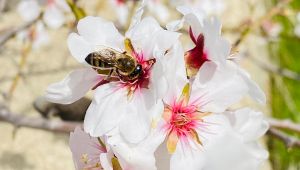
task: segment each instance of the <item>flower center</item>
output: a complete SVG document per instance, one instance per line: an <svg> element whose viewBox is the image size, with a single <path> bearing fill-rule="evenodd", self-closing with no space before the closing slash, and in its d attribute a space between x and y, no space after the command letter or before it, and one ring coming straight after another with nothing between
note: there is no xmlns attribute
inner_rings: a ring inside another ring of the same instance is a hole
<svg viewBox="0 0 300 170"><path fill-rule="evenodd" d="M169 129L174 132L176 132L178 137L184 136L188 136L189 134L190 133L196 129L198 125L198 121L197 116L198 112L196 110L195 106L191 105L192 106L182 106L181 102L180 104L176 104L171 111L171 116L169 122Z"/></svg>
<svg viewBox="0 0 300 170"><path fill-rule="evenodd" d="M155 59L145 60L142 54L143 53L139 54L135 53L135 57L137 60L138 65L142 66L141 67L141 72L137 77L136 79L132 80L124 81L120 81L122 85L122 87L126 87L128 90L128 96L132 95L136 90L143 88L148 88L149 86L150 79L151 73L151 69L153 65L154 65L156 61Z"/></svg>

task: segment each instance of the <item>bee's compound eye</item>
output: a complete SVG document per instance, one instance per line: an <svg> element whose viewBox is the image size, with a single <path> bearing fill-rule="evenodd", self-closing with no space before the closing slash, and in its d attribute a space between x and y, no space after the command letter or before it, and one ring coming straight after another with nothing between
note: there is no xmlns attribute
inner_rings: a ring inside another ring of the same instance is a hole
<svg viewBox="0 0 300 170"><path fill-rule="evenodd" d="M137 65L136 69L135 70L135 71L140 72L142 71L142 66L141 65Z"/></svg>

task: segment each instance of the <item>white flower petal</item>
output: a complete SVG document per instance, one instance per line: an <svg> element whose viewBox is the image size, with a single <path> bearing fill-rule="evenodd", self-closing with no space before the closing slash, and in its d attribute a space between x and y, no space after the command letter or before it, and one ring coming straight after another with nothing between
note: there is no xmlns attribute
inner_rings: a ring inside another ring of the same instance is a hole
<svg viewBox="0 0 300 170"><path fill-rule="evenodd" d="M166 28L168 29L166 30L173 31L177 31L183 27L184 20L182 18L181 20L177 20L167 23Z"/></svg>
<svg viewBox="0 0 300 170"><path fill-rule="evenodd" d="M85 69L80 69L76 70L71 73L63 80L59 82L49 85L46 91L46 99L50 101L55 103L68 104L72 103L76 101L85 95L87 91L99 81L101 80L101 78L93 69L89 68L83 68Z"/></svg>
<svg viewBox="0 0 300 170"><path fill-rule="evenodd" d="M124 39L122 35L117 30L112 22L109 22L99 17L97 17L87 16L79 21L77 27L79 35L82 36L84 40L85 40L93 45L101 45L113 48L113 49L120 50L124 49L123 39Z"/></svg>
<svg viewBox="0 0 300 170"><path fill-rule="evenodd" d="M90 106L87 111L84 122L84 130L92 136L95 137L101 136L107 133L114 128L117 127L120 122L126 114L127 105L128 105L126 94L126 91L123 89L116 90L116 87L111 83L100 86L97 88L95 93L94 98Z"/></svg>
<svg viewBox="0 0 300 170"><path fill-rule="evenodd" d="M181 170L185 169L192 170L201 170L201 169L203 165L203 160L201 156L201 154L203 154L200 149L196 150L191 149L184 146L183 141L182 143L181 141L177 143L177 145L175 153L171 156L170 165L170 170Z"/></svg>
<svg viewBox="0 0 300 170"><path fill-rule="evenodd" d="M33 44L33 48L36 49L40 47L41 46L45 45L49 43L49 37L48 33L45 28L43 23L41 22L37 22L35 32L36 36L34 37Z"/></svg>
<svg viewBox="0 0 300 170"><path fill-rule="evenodd" d="M166 30L160 30L155 34L154 39L155 45L153 51L153 55L156 57L162 55L163 55L167 52L166 51L170 50L175 43L177 43L180 35L179 33L174 32Z"/></svg>
<svg viewBox="0 0 300 170"><path fill-rule="evenodd" d="M187 78L186 73L185 63L183 55L184 55L183 49L180 43L176 43L173 47L173 48L169 50L167 54L162 57L161 58L161 62L162 62L165 69L164 70L164 76L166 77L168 85L168 91L163 97L164 102L168 103L172 103L175 98L181 95L182 90L183 88L188 82ZM161 84L158 84L158 89L160 85Z"/></svg>
<svg viewBox="0 0 300 170"><path fill-rule="evenodd" d="M159 18L157 19L162 22L166 22L170 16L168 9L160 2L158 1L147 1L149 2L147 8L148 6L149 11L157 17L155 18Z"/></svg>
<svg viewBox="0 0 300 170"><path fill-rule="evenodd" d="M110 138L109 138L108 142L110 145L114 153L117 157L121 165L122 169L139 170L156 170L156 166L155 161L154 152L160 144L161 144L165 137L165 134L158 131L152 131L149 136L138 144L136 145L130 145L126 143L127 142L123 140L121 136L116 135Z"/></svg>
<svg viewBox="0 0 300 170"><path fill-rule="evenodd" d="M67 0L55 0L55 5L61 10L65 12L70 12L71 10L66 1Z"/></svg>
<svg viewBox="0 0 300 170"><path fill-rule="evenodd" d="M203 153L201 155L205 161L205 163L202 170L212 170L210 169L219 170L258 170L260 164L261 164L262 160L266 159L265 151L260 148L255 147L252 145L242 140L239 135L230 128L228 128L222 134L218 135L218 137L213 140L210 140L204 147Z"/></svg>
<svg viewBox="0 0 300 170"><path fill-rule="evenodd" d="M39 5L37 1L35 0L22 0L18 5L17 10L19 14L22 18L24 20L28 22L35 20L40 14L41 10ZM29 9L31 10L28 10Z"/></svg>
<svg viewBox="0 0 300 170"><path fill-rule="evenodd" d="M164 66L162 62L158 59L157 59L152 69L150 80L149 89L142 89L142 93L143 91L147 96L144 97L146 105L149 109L149 106L153 105L153 102L156 102L158 99L162 99L166 93L168 88L168 83L164 74L162 74L164 71ZM153 96L153 99L150 97ZM148 96L148 100L147 98Z"/></svg>
<svg viewBox="0 0 300 170"><path fill-rule="evenodd" d="M209 82L205 83L205 87L200 81L194 81L192 88L192 92L190 102L197 101L200 105L200 111L218 112L222 112L226 109L231 105L240 100L248 92L248 88L246 84L240 76L238 76L236 69L229 67L218 67L213 77ZM197 77L196 80L200 80ZM200 75L195 75L198 76Z"/></svg>
<svg viewBox="0 0 300 170"><path fill-rule="evenodd" d="M242 78L243 78L247 85L249 89L248 93L250 96L251 97L262 104L265 104L266 102L266 98L265 94L257 84L252 80L251 79L249 74L244 70L240 68L238 73L239 73Z"/></svg>
<svg viewBox="0 0 300 170"><path fill-rule="evenodd" d="M243 108L245 109L241 109L234 112L228 112L227 114L232 123L231 123L234 128L244 139L246 141L256 140L261 137L265 134L269 127L269 125L267 121L263 119L263 114L260 112L256 112L248 108Z"/></svg>
<svg viewBox="0 0 300 170"><path fill-rule="evenodd" d="M151 122L153 117L158 117L158 115L162 114L163 110L163 106L162 102L159 102L151 107L152 108L146 108L145 104L143 99L139 99L136 95L135 98L127 104L127 107L125 111L125 115L121 122L120 123L120 131L121 135L124 139L130 143L138 143L143 140L144 140L147 135L149 134L151 126Z"/></svg>
<svg viewBox="0 0 300 170"><path fill-rule="evenodd" d="M219 170L258 170L260 165L263 160L267 159L268 153L258 145L256 140L266 131L261 127L265 127L265 122L260 118L254 118L250 116L244 116L241 114L252 115L253 113L245 113L251 111L246 109L234 113L230 113L224 114L225 113L210 115L206 117L204 122L208 122L206 129L209 129L209 133L205 133L205 131L198 131L198 134L204 138L203 144L203 148L202 152L200 156L205 161L201 170L212 170L210 169ZM242 125L244 122L246 125ZM249 130L252 128L253 130Z"/></svg>
<svg viewBox="0 0 300 170"><path fill-rule="evenodd" d="M127 31L126 36L126 37L130 38L134 47L137 52L142 51L146 60L153 57L152 55L153 49L155 44L153 44L153 36L154 38L156 32L159 31L163 30L155 19L151 17L148 17L141 20L141 21L135 24L132 28Z"/></svg>
<svg viewBox="0 0 300 170"><path fill-rule="evenodd" d="M57 5L49 5L45 10L43 17L44 22L45 20L46 25L50 27L51 28L56 29L60 27L64 24L65 21L65 17L62 11L55 6Z"/></svg>
<svg viewBox="0 0 300 170"><path fill-rule="evenodd" d="M101 154L100 155L100 159L101 167L105 170L113 170L113 169L112 165L111 160L113 156L113 153L103 153Z"/></svg>
<svg viewBox="0 0 300 170"><path fill-rule="evenodd" d="M76 170L81 170L85 168L87 166L93 166L100 162L99 156L105 151L105 148L100 147L96 138L92 138L79 127L76 127L73 133L71 131L69 143L71 149ZM85 154L86 156L89 161L88 160L88 165L83 163L82 158Z"/></svg>
<svg viewBox="0 0 300 170"><path fill-rule="evenodd" d="M205 85L207 83L213 78L214 74L215 73L217 69L217 65L213 62L210 61L206 62L200 67L200 68L198 72L198 76L197 76L195 81L198 82L199 82L199 86Z"/></svg>
<svg viewBox="0 0 300 170"><path fill-rule="evenodd" d="M68 47L73 57L80 63L86 63L85 59L89 53L93 52L94 51L91 45L82 38L82 37L75 33L71 33L68 37L67 43L68 41Z"/></svg>
<svg viewBox="0 0 300 170"><path fill-rule="evenodd" d="M229 42L221 36L221 23L218 19L213 17L214 18L208 18L203 21L203 25L200 29L199 31L203 33L205 38L204 42L205 46L205 49L208 54L208 58L214 62L225 64L226 63L226 59L229 55L231 50L231 46Z"/></svg>
<svg viewBox="0 0 300 170"><path fill-rule="evenodd" d="M116 9L118 20L122 26L126 26L129 12L128 6L126 5L121 4L117 4L116 7Z"/></svg>

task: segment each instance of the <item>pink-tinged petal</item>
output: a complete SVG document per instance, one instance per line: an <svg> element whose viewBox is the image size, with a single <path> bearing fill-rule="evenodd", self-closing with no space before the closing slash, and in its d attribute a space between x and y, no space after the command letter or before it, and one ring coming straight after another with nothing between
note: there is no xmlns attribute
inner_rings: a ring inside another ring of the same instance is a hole
<svg viewBox="0 0 300 170"><path fill-rule="evenodd" d="M27 0L25 1L21 1L18 5L17 10L19 14L22 18L24 20L28 22L35 20L40 14L41 10L39 5L37 1L38 0ZM28 10L29 9L31 10Z"/></svg>
<svg viewBox="0 0 300 170"><path fill-rule="evenodd" d="M126 115L126 110L128 106L127 95L126 90L122 89L117 90L114 84L110 83L101 86L97 88L92 102L86 113L84 121L84 130L92 136L96 137L101 136L107 133L119 125L120 121L124 119Z"/></svg>
<svg viewBox="0 0 300 170"><path fill-rule="evenodd" d="M93 170L101 170L100 161L100 154L101 154L107 151L101 146L96 138L92 138L79 127L78 127L73 131L75 132L71 132L70 137L69 144L71 149L76 170L81 170L85 168L93 168Z"/></svg>
<svg viewBox="0 0 300 170"><path fill-rule="evenodd" d="M85 69L80 69L76 70L71 73L63 80L59 82L49 85L46 91L46 99L50 101L55 103L68 104L72 103L78 100L86 94L88 90L90 90L102 77L97 74L93 69L89 68L83 68Z"/></svg>
<svg viewBox="0 0 300 170"><path fill-rule="evenodd" d="M89 53L93 52L94 50L92 46L85 40L82 37L75 33L71 33L68 37L67 43L68 41L68 47L73 57L80 63L86 63L85 59Z"/></svg>
<svg viewBox="0 0 300 170"><path fill-rule="evenodd" d="M99 17L95 17L89 16L84 18L79 21L77 27L79 35L81 35L84 39L85 40L93 45L101 45L113 48L114 49L119 50L121 51L124 47L123 41L123 37L118 31L115 27L113 23L105 20Z"/></svg>
<svg viewBox="0 0 300 170"><path fill-rule="evenodd" d="M56 29L60 27L64 24L65 20L65 16L64 16L63 12L54 5L49 5L45 10L43 17L43 19L47 26L51 28Z"/></svg>

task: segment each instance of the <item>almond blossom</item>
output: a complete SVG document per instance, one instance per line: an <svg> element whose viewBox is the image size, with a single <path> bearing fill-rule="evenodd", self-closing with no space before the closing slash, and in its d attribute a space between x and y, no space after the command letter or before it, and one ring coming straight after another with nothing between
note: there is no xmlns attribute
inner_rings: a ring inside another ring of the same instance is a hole
<svg viewBox="0 0 300 170"><path fill-rule="evenodd" d="M182 170L180 169L197 170L257 170L261 168L262 162L268 158L268 152L263 149L258 143L257 140L265 133L268 128L268 123L263 118L262 114L247 108L232 112L228 112L212 114L207 114L201 113L197 116L193 112L186 115L188 117L182 118L177 120L177 126L181 125L182 131L178 131L181 136L179 139L170 139L178 134L172 134L168 135L167 147L173 151L171 155L164 149L165 143L157 150L157 164L159 169ZM187 133L190 135L185 136L183 135ZM198 137L194 135L198 133ZM173 148L175 144L177 145Z"/></svg>
<svg viewBox="0 0 300 170"><path fill-rule="evenodd" d="M143 0L142 2L142 6L145 6L154 17L160 22L166 23L170 16L168 9L162 1L163 0ZM135 3L139 1L137 0L110 0L110 1L112 5L116 10L117 17L119 22L122 26L126 26L128 18L130 14L130 10L128 3L129 2L131 1Z"/></svg>
<svg viewBox="0 0 300 170"><path fill-rule="evenodd" d="M82 131L80 127L77 127L70 135L70 142L69 140L71 150L73 155L73 158L76 170L80 170L84 169L89 170L101 170L105 165L104 160L105 162L105 158L101 163L101 158L108 157L112 158L113 154L109 152L105 145L99 137L99 139L90 137L90 136L83 131ZM111 169L112 169L111 165L109 165Z"/></svg>
<svg viewBox="0 0 300 170"><path fill-rule="evenodd" d="M113 129L118 128L121 134L128 142L135 143L143 140L149 132L151 124L152 117L163 110L163 105L161 99L166 92L168 84L164 72L167 68L164 63L160 59L177 41L179 34L174 32L168 31L160 27L156 20L150 17L141 19L137 16L141 16L140 12L138 9L136 19L134 19L129 30L126 32L125 37L121 35L111 22L105 20L99 17L87 17L80 20L77 27L79 33L70 33L68 40L68 45L71 53L77 61L88 66L85 68L76 70L59 83L55 83L49 86L46 97L52 102L68 104L80 99L89 89L95 89L95 94L92 102L87 111L84 123L84 129L92 136L101 136L107 133ZM99 46L109 47L121 53L125 51L137 60L143 70L143 74L136 81L103 81L105 77L88 65L85 59L90 53L96 51Z"/></svg>
<svg viewBox="0 0 300 170"><path fill-rule="evenodd" d="M27 29L22 31L17 34L17 39L21 41L22 42L29 42L32 44L32 48L34 49L38 49L40 47L49 43L49 36L47 31L45 28L44 24L41 22L36 22L38 23L34 25Z"/></svg>
<svg viewBox="0 0 300 170"><path fill-rule="evenodd" d="M187 73L190 78L193 78L201 69L198 79L201 79L202 86L211 79L218 67L223 67L226 69L228 66L233 68L230 70L235 70L240 77L244 80L248 87L248 94L254 99L262 103L266 103L266 98L263 92L256 83L252 81L248 73L237 65L237 64L234 60L234 54L231 54L231 45L226 39L221 36L221 29L222 27L220 22L217 18L213 17L206 17L200 16L194 12L188 12L189 8L183 7L178 11L185 11L182 20L178 21L174 21L167 26L169 30L177 30L183 27L183 24L186 23L189 27L189 32L190 40L193 42L194 46L193 48L189 49L185 52L185 60L187 69ZM230 76L230 72L227 76ZM226 75L224 72L224 77Z"/></svg>
<svg viewBox="0 0 300 170"><path fill-rule="evenodd" d="M101 137L96 138L90 136L79 128L78 126L70 136L70 145L76 170L98 170L102 169L107 170L119 169L130 170L156 170L156 163L154 155L154 152L163 139L163 136L157 136L160 134L152 132L146 139L142 141L136 146L131 146L126 143L118 134L111 136L112 132L108 135Z"/></svg>
<svg viewBox="0 0 300 170"><path fill-rule="evenodd" d="M51 28L56 29L62 26L65 22L65 18L64 13L69 12L70 10L65 0L48 0L44 2L45 1L31 0L23 0L18 4L18 8L17 9L20 16L21 16L23 20L29 22L34 20L38 18L40 15L42 11L42 6L46 6L44 7L43 16L43 20L47 26Z"/></svg>

